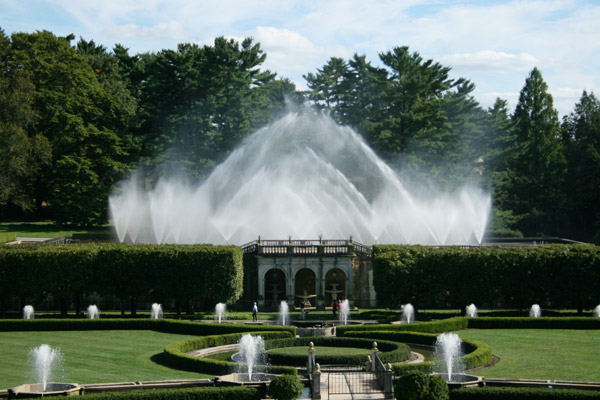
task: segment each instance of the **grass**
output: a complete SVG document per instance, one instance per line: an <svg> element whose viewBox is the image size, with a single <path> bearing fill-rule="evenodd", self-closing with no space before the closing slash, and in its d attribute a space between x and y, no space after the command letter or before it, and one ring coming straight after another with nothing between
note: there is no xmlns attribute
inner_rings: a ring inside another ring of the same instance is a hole
<svg viewBox="0 0 600 400"><path fill-rule="evenodd" d="M152 331L61 331L57 332L0 332L0 390L26 383L31 383L33 378L30 365L27 360L29 350L42 344L47 344L54 348L59 348L63 356L63 368L55 376L55 381L72 382L82 384L112 382L199 378L212 378L212 376L192 372L176 370L165 366L161 363L163 349L168 343L195 338L195 336L164 333Z"/></svg>
<svg viewBox="0 0 600 400"><path fill-rule="evenodd" d="M315 348L317 357L322 356L359 355L364 355L366 357L371 354L371 350L358 348L340 347L319 346ZM288 347L272 349L268 351L268 354L277 354L295 356L307 356L308 351L306 345L301 347Z"/></svg>
<svg viewBox="0 0 600 400"><path fill-rule="evenodd" d="M491 367L475 371L477 375L493 378L543 379L600 382L600 371L598 364L600 357L600 330L509 330L496 329L492 330L467 330L459 332L460 337L478 340L490 345L495 356L499 357L500 361Z"/></svg>
<svg viewBox="0 0 600 400"><path fill-rule="evenodd" d="M2 238L12 239L14 236L23 237L37 237L48 238L64 236L71 236L75 233L93 234L100 233L108 233L112 232L112 228L109 225L105 226L89 228L68 227L56 225L52 222L0 222L0 243Z"/></svg>

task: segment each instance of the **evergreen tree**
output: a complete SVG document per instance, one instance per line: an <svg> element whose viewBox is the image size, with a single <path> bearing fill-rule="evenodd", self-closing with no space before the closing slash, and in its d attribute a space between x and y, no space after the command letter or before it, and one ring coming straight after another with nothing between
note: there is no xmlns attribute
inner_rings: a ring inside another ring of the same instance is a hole
<svg viewBox="0 0 600 400"><path fill-rule="evenodd" d="M600 106L600 102L594 94L584 91L579 101L575 106L574 111L565 118L562 125L563 137L568 163L568 178L565 185L565 190L568 200L567 206L572 237L584 241L593 241L600 244Z"/></svg>
<svg viewBox="0 0 600 400"><path fill-rule="evenodd" d="M558 114L553 105L553 100L539 70L534 67L520 93L519 101L512 116L516 142L515 157L509 168L510 194L509 205L519 220L514 226L527 235L557 235L561 233L561 227L565 219L563 211L564 199L562 184L567 169L561 141Z"/></svg>

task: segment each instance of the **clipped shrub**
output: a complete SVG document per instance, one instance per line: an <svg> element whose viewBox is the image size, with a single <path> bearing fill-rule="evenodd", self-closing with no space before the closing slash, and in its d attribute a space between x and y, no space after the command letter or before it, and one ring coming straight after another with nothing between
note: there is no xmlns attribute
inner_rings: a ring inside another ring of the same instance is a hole
<svg viewBox="0 0 600 400"><path fill-rule="evenodd" d="M92 400L260 400L262 397L260 392L256 388L240 387L203 387L199 388L171 389L143 390L136 390L120 392L109 392L86 394L84 398Z"/></svg>
<svg viewBox="0 0 600 400"><path fill-rule="evenodd" d="M429 392L429 376L423 372L417 371L411 371L400 376L397 380L394 387L394 395L397 400L425 400Z"/></svg>
<svg viewBox="0 0 600 400"><path fill-rule="evenodd" d="M338 336L345 336L347 332L366 331L393 331L412 332L435 333L439 333L456 330L467 329L469 321L467 317L454 317L441 320L424 322L417 322L409 324L402 324L358 325L351 325L339 326L335 329Z"/></svg>
<svg viewBox="0 0 600 400"><path fill-rule="evenodd" d="M415 370L411 370L400 376L395 384L394 393L397 400L449 400L449 392L448 385L442 377L434 375L429 375L421 371Z"/></svg>
<svg viewBox="0 0 600 400"><path fill-rule="evenodd" d="M277 400L292 400L298 398L302 393L303 385L297 376L291 375L283 375L274 378L270 383L267 393L271 396Z"/></svg>

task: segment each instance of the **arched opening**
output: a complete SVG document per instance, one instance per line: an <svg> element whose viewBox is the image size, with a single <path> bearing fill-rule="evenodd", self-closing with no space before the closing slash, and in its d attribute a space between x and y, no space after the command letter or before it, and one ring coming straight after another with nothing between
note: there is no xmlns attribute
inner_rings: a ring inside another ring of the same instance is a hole
<svg viewBox="0 0 600 400"><path fill-rule="evenodd" d="M286 300L286 284L285 273L277 269L270 269L265 275L264 281L265 295L265 306L269 307L278 304L282 300Z"/></svg>
<svg viewBox="0 0 600 400"><path fill-rule="evenodd" d="M326 273L325 280L325 302L326 306L331 306L333 301L334 300L345 299L347 298L346 283L346 275L341 269L337 268L333 268Z"/></svg>
<svg viewBox="0 0 600 400"><path fill-rule="evenodd" d="M296 273L294 285L295 293L295 301L297 306L303 301L305 301L305 307L309 307L316 306L316 278L315 273L311 270L307 268L302 268Z"/></svg>

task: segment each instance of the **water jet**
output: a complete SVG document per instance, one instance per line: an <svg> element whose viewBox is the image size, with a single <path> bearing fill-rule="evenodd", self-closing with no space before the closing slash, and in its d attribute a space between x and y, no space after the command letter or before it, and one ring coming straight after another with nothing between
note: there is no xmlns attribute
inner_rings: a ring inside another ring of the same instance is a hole
<svg viewBox="0 0 600 400"><path fill-rule="evenodd" d="M478 311L477 307L473 304L469 304L471 305L466 306L466 315L469 317L474 318L478 316Z"/></svg>
<svg viewBox="0 0 600 400"><path fill-rule="evenodd" d="M222 303L217 303L215 306L215 321L219 323L219 324L223 322L226 318L226 304Z"/></svg>
<svg viewBox="0 0 600 400"><path fill-rule="evenodd" d="M159 319L163 318L163 313L161 304L155 303L153 303L151 307L150 318L153 319Z"/></svg>
<svg viewBox="0 0 600 400"><path fill-rule="evenodd" d="M23 307L23 319L34 319L34 310L33 306L29 305L27 305Z"/></svg>

